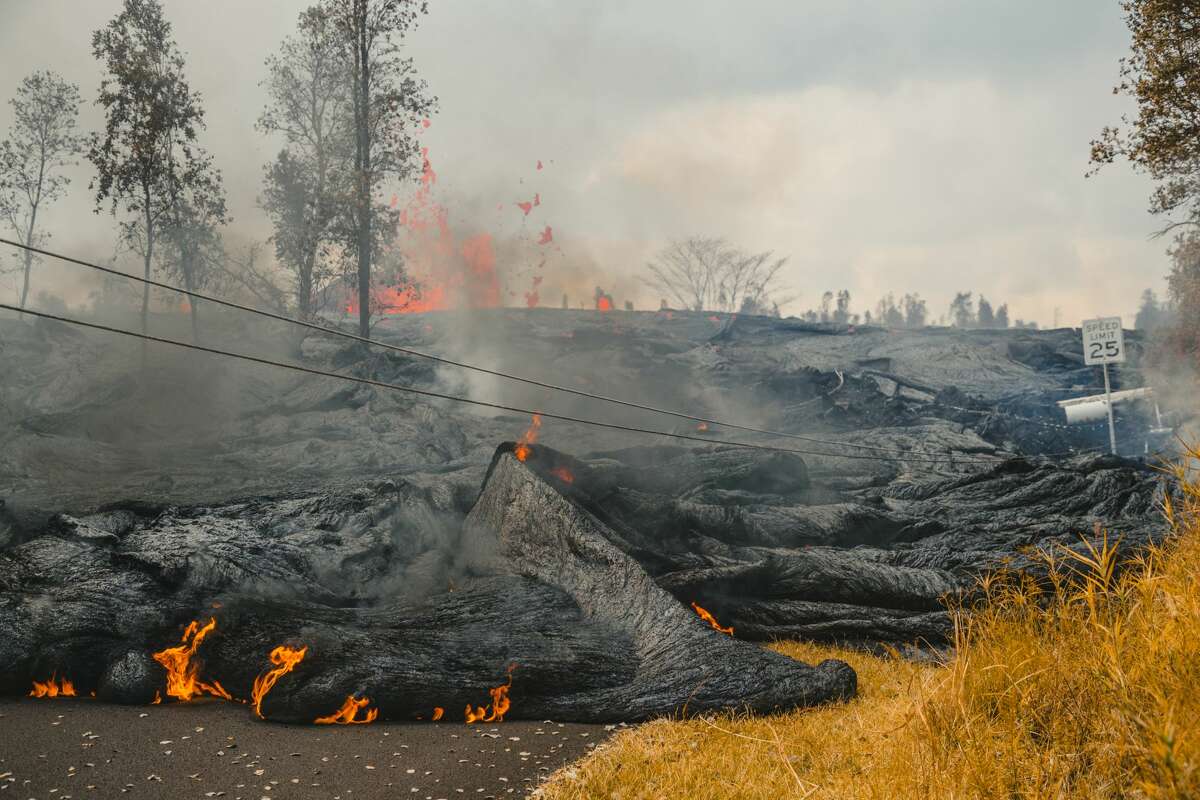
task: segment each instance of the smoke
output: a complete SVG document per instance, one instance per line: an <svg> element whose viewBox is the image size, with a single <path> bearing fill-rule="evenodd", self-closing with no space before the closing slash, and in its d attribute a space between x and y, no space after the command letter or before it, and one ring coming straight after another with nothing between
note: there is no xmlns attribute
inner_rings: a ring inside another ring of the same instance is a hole
<svg viewBox="0 0 1200 800"><path fill-rule="evenodd" d="M516 215L514 204L540 190L545 214L528 236L551 226L565 262L548 266L538 293L543 305L579 307L597 285L640 308L657 308L658 298L637 280L645 258L672 237L721 234L742 247L792 256L785 283L800 290L791 312L812 306L821 287L847 288L866 307L888 291L920 293L939 308L959 289L1005 298L1026 317L1048 323L1057 307L1066 319L1130 311L1147 275L1166 271L1159 245L1144 240L1153 223L1141 212L1146 180L1114 172L1083 182L1087 142L1121 111L1107 92L1127 38L1118 11L1075 0L1048 13L1030 0L1025 9L944 8L932 16L912 2L880 4L867 16L848 8L797 9L777 1L740 10L731 36L729 14L713 3L541 7L519 15L498 1L436 5L406 46L441 102L441 111L424 138L452 194L458 218L502 242L511 234L495 224L495 208ZM226 233L261 242L271 231L256 203L262 172L279 144L253 131L263 103L263 59L292 28L305 0L256 5L217 0L202 6L168 1L166 10L187 60L187 74L206 101L208 129L201 138L225 176L234 223ZM25 71L53 66L93 99L99 81L89 36L119 9L119 0L9 0L0 37L0 95L8 98ZM48 209L44 219L57 247L88 259L112 254L115 230L107 213L93 214L90 166L77 166L68 198ZM87 297L76 272L39 269L34 285L74 306ZM522 274L503 294L505 304L523 306L530 286ZM80 126L93 131L101 124L99 110L86 101ZM1027 31L1027 14L1042 20L1037 37ZM515 275L529 266L518 260L500 265ZM11 120L2 106L0 132Z"/></svg>

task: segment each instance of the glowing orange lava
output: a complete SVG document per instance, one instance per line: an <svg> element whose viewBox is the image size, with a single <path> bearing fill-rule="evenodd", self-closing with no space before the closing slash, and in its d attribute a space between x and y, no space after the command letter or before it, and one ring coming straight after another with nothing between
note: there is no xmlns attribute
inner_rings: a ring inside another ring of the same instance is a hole
<svg viewBox="0 0 1200 800"><path fill-rule="evenodd" d="M704 620L709 623L712 628L722 633L732 636L734 635L734 627L724 627L719 624L712 614L693 601L690 605L696 613Z"/></svg>
<svg viewBox="0 0 1200 800"><path fill-rule="evenodd" d="M514 454L520 462L526 462L531 452L530 445L536 442L541 425L541 416L538 414L534 414L529 428L523 433L514 449Z"/></svg>
<svg viewBox="0 0 1200 800"><path fill-rule="evenodd" d="M266 695L281 677L294 669L297 664L303 659L307 651L307 646L299 648L292 648L285 645L281 645L273 649L269 656L271 663L277 665L272 669L268 669L255 678L253 686L251 699L255 712L259 718L265 718L261 711L261 705Z"/></svg>
<svg viewBox="0 0 1200 800"><path fill-rule="evenodd" d="M52 698L60 696L67 697L73 697L77 695L72 682L68 678L58 679L54 672L46 682L32 681L33 687L29 694L30 697L43 698Z"/></svg>
<svg viewBox="0 0 1200 800"><path fill-rule="evenodd" d="M507 683L489 690L492 700L490 713L487 705L474 708L468 703L465 710L465 723L470 724L477 722L502 722L504 715L511 709L511 702L508 696L512 683L512 674L517 665L512 663L507 670Z"/></svg>
<svg viewBox="0 0 1200 800"><path fill-rule="evenodd" d="M383 314L417 313L458 308L486 308L500 306L500 286L492 237L488 232L459 239L450 224L448 210L432 198L437 176L429 159L428 148L422 148L423 168L418 189L411 201L399 213L401 233L397 241L384 246L385 251L396 250L400 252L404 266L404 279L393 285L381 285L372 288L372 304ZM347 313L358 314L357 292L351 292L346 306Z"/></svg>
<svg viewBox="0 0 1200 800"><path fill-rule="evenodd" d="M205 637L217 627L214 617L205 625L200 628L198 621L193 621L184 631L180 645L162 650L153 654L153 658L167 670L167 695L186 702L201 694L207 694L229 700L232 696L216 681L207 683L199 679L199 664L192 660Z"/></svg>
<svg viewBox="0 0 1200 800"><path fill-rule="evenodd" d="M566 483L573 483L574 479L573 474L564 466L559 466L550 470L550 474Z"/></svg>
<svg viewBox="0 0 1200 800"><path fill-rule="evenodd" d="M607 312L613 310L613 304L611 299L606 295L598 298L596 304L596 308L598 311Z"/></svg>
<svg viewBox="0 0 1200 800"><path fill-rule="evenodd" d="M339 710L326 717L321 717L314 720L314 724L367 724L373 722L378 716L378 709L367 709L364 718L357 718L359 710L366 708L370 703L369 697L358 699L350 695Z"/></svg>
<svg viewBox="0 0 1200 800"><path fill-rule="evenodd" d="M435 707L432 717L432 721L439 721L443 717L444 713L444 709L441 707Z"/></svg>

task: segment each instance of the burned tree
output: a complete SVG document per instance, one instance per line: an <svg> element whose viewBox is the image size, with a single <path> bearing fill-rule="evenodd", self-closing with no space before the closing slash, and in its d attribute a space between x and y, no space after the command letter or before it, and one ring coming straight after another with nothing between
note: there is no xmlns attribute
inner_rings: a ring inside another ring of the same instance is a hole
<svg viewBox="0 0 1200 800"><path fill-rule="evenodd" d="M708 310L762 314L769 313L787 300L779 298L779 275L788 261L787 257L777 258L769 251L749 253L732 246L722 237L691 237L669 243L646 267L651 276L644 279L648 285L666 294L683 308L697 311Z"/></svg>
<svg viewBox="0 0 1200 800"><path fill-rule="evenodd" d="M159 0L125 0L121 13L93 35L93 53L106 69L97 102L105 111L105 129L93 135L87 155L98 173L92 183L98 213L107 203L115 216L122 209L128 217L121 225L122 239L142 256L145 278L149 278L160 238L167 234L175 235L175 247L190 248L182 233L192 217L214 224L224 220L224 199L218 199L220 179L196 139L205 124L199 93L193 92L183 75L184 64ZM143 288L141 323L143 334L148 328L149 285Z"/></svg>
<svg viewBox="0 0 1200 800"><path fill-rule="evenodd" d="M402 41L427 11L427 4L418 0L330 0L322 5L334 26L347 56L351 80L351 105L354 139L352 221L345 240L346 249L356 262L360 336L370 335L372 261L386 233L395 227L397 215L376 196L381 185L388 179L407 179L415 173L419 147L412 131L435 110L436 98L428 94L426 83L418 78L412 60L401 56Z"/></svg>
<svg viewBox="0 0 1200 800"><path fill-rule="evenodd" d="M284 41L278 53L267 59L268 76L264 83L270 99L257 123L261 132L283 136L285 146L265 169L263 192L258 202L271 219L274 230L272 240L277 258L294 276L294 296L298 316L306 321L319 311L325 288L338 276L337 241L339 223L346 224L345 212L354 194L354 130L348 53L324 6L313 6L301 13L297 33Z"/></svg>
<svg viewBox="0 0 1200 800"><path fill-rule="evenodd" d="M39 228L39 215L45 206L61 197L70 181L60 170L71 164L84 147L84 140L76 134L76 124L80 102L78 87L51 71L40 71L25 77L10 103L14 112L14 121L8 138L0 143L0 216L22 244L33 247L43 244L50 235ZM22 254L23 276L19 305L24 309L28 298L34 253L26 249Z"/></svg>

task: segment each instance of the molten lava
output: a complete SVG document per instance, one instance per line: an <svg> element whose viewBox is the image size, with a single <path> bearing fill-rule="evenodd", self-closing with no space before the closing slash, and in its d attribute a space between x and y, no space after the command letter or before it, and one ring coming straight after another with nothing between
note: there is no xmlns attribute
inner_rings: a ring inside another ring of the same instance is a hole
<svg viewBox="0 0 1200 800"><path fill-rule="evenodd" d="M404 269L402 279L394 285L380 285L372 288L372 305L384 314L415 313L446 309L498 307L500 303L500 286L491 234L481 233L460 240L450 225L448 210L432 198L437 176L429 159L428 148L422 148L423 167L419 186L413 198L399 213L401 235L395 243L384 245L385 252L394 249L400 253ZM358 293L353 290L348 298L346 309L350 314L358 314ZM536 196L532 206L541 202Z"/></svg>
<svg viewBox="0 0 1200 800"><path fill-rule="evenodd" d="M526 462L531 452L530 445L536 442L541 425L541 416L538 414L534 414L529 428L523 433L514 449L514 454L520 462Z"/></svg>
<svg viewBox="0 0 1200 800"><path fill-rule="evenodd" d="M441 707L435 707L432 717L432 721L439 721L443 717L444 713L444 709Z"/></svg>
<svg viewBox="0 0 1200 800"><path fill-rule="evenodd" d="M215 680L210 684L199 679L199 666L193 659L198 648L204 639L216 626L215 618L211 618L205 626L200 627L198 621L192 621L183 633L180 645L162 650L153 654L153 658L167 670L167 695L186 702L201 694L207 694L227 700L232 699L229 693Z"/></svg>
<svg viewBox="0 0 1200 800"><path fill-rule="evenodd" d="M30 697L43 698L52 698L60 696L67 697L73 697L77 695L72 682L66 678L58 680L55 672L46 682L32 681L33 687L29 694Z"/></svg>
<svg viewBox="0 0 1200 800"><path fill-rule="evenodd" d="M378 716L378 709L367 709L364 718L357 718L358 711L367 707L371 703L368 697L357 699L350 695L339 710L326 717L321 717L314 720L314 724L367 724L373 722Z"/></svg>
<svg viewBox="0 0 1200 800"><path fill-rule="evenodd" d="M285 645L281 645L273 649L269 656L271 663L277 665L272 669L268 669L255 678L253 686L251 699L255 712L259 718L265 718L261 711L261 705L266 695L281 677L294 669L297 664L303 659L307 651L307 646L299 648L292 648Z"/></svg>
<svg viewBox="0 0 1200 800"><path fill-rule="evenodd" d="M693 601L690 605L696 613L703 619L710 624L712 628L722 633L732 636L734 635L734 629L732 626L728 627L724 627L719 624L712 614Z"/></svg>
<svg viewBox="0 0 1200 800"><path fill-rule="evenodd" d="M562 481L566 483L573 483L574 477L570 470L563 466L559 466L550 470L550 474Z"/></svg>
<svg viewBox="0 0 1200 800"><path fill-rule="evenodd" d="M596 302L596 308L598 311L607 312L613 310L613 303L610 297L605 295L598 298Z"/></svg>
<svg viewBox="0 0 1200 800"><path fill-rule="evenodd" d="M512 683L512 674L517 665L512 663L507 670L507 680L505 684L489 690L492 700L490 713L487 705L474 708L468 703L465 710L465 723L470 724L477 722L502 722L504 716L511 707L511 702L508 696Z"/></svg>

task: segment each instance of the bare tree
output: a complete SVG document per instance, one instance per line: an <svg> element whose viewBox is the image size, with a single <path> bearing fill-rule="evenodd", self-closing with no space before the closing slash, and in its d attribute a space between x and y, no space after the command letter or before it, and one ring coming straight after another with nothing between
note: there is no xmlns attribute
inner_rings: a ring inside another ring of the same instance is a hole
<svg viewBox="0 0 1200 800"><path fill-rule="evenodd" d="M785 300L778 297L780 274L787 262L787 257L777 258L770 252L750 253L737 249L720 237L690 237L673 241L646 264L650 276L644 279L647 284L667 295L682 308L693 310L739 311L746 313L771 313Z"/></svg>
<svg viewBox="0 0 1200 800"><path fill-rule="evenodd" d="M949 315L955 327L966 328L974 327L977 320L974 308L974 303L971 292L957 292L949 308Z"/></svg>
<svg viewBox="0 0 1200 800"><path fill-rule="evenodd" d="M78 88L51 71L39 71L24 78L10 104L13 108L14 118L9 137L0 143L0 215L21 243L29 247L41 246L50 236L38 228L39 214L45 205L60 198L71 181L59 171L74 162L84 146L84 139L75 133L80 99ZM34 253L26 249L21 255L23 262L23 277L19 306L24 309L28 298Z"/></svg>
<svg viewBox="0 0 1200 800"><path fill-rule="evenodd" d="M667 295L670 301L685 309L703 310L716 302L715 291L723 265L727 262L732 249L724 239L712 237L691 237L686 239L673 241L657 254L654 260L646 264L651 277L645 279L646 283Z"/></svg>

